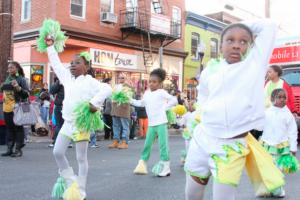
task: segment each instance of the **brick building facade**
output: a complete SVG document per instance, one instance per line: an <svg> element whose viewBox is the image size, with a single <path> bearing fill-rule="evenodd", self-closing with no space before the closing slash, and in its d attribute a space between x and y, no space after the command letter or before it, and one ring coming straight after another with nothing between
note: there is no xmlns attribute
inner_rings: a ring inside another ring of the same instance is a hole
<svg viewBox="0 0 300 200"><path fill-rule="evenodd" d="M184 50L183 29L184 25L185 1L181 0L97 0L93 1L89 0L54 0L50 1L46 0L19 0L14 2L14 60L18 61L23 65L26 75L30 79L31 87L34 89L40 87L43 82L51 83L53 75L46 55L38 53L35 48L35 41L38 34L38 30L45 18L51 18L60 22L63 29L69 38L66 43L66 47L64 52L60 54L61 61L67 66L71 60L73 55L82 51L89 51L92 55L92 65L95 70L98 79L102 79L110 76L115 84L118 73L123 72L127 73L130 80L137 89L137 91L141 91L147 88L147 81L149 71L160 66L160 60L158 54L160 46L164 46L163 51L163 68L168 72L168 79L167 83L178 85L179 89L182 88L182 82L183 64L185 56Z"/></svg>

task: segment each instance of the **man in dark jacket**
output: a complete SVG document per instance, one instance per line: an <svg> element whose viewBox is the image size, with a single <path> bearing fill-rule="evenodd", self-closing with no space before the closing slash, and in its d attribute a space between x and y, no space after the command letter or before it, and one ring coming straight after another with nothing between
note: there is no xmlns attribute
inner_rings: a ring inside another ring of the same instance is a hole
<svg viewBox="0 0 300 200"><path fill-rule="evenodd" d="M54 135L52 144L49 145L49 147L53 147L55 143L57 136L64 122L63 118L62 117L62 109L64 97L64 88L63 86L58 79L59 78L55 78L54 81L55 81L53 85L52 85L50 89L50 93L55 96L54 106L54 110L53 112L55 119L56 123Z"/></svg>

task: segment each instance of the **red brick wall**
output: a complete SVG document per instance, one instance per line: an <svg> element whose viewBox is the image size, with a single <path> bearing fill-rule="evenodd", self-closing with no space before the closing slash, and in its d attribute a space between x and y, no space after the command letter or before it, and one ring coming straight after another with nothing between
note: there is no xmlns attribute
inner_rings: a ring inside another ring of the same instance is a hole
<svg viewBox="0 0 300 200"><path fill-rule="evenodd" d="M32 0L31 3L31 20L27 22L21 22L21 14L22 0L14 0L14 8L13 6L14 12L14 18L13 16L14 22L14 32L24 31L32 29L35 29L40 27L44 18L55 17L55 4L56 0L50 0L52 1L46 0Z"/></svg>
<svg viewBox="0 0 300 200"><path fill-rule="evenodd" d="M121 40L121 33L119 25L120 20L119 15L120 10L125 8L125 0L115 0L115 4L114 9L116 15L118 15L118 23L114 25L100 22L100 0L87 0L86 11L86 15L85 19L77 19L70 16L70 0L32 0L31 19L28 23L21 23L21 0L14 0L14 32L23 31L40 27L44 18L49 17L53 18L59 21L63 25L71 27L79 30L82 32L93 32L99 34L99 36ZM163 5L165 14L172 17L172 7L175 6L181 8L182 22L183 25L181 33L184 34L184 25L185 1L183 0L164 0L164 5ZM181 49L183 52L183 39L184 35L183 34L181 39L174 42L165 49ZM134 42L138 45L140 45L140 35L131 35L126 41ZM149 2L145 3L150 6L150 0L144 0ZM152 45L155 46L159 46L158 43Z"/></svg>

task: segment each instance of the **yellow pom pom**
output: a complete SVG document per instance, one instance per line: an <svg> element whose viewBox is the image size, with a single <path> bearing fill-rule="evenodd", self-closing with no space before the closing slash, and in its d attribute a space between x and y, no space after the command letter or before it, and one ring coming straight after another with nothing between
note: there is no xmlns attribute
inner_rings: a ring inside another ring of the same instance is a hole
<svg viewBox="0 0 300 200"><path fill-rule="evenodd" d="M187 111L185 107L186 106L180 105L178 105L174 107L173 110L176 114L180 116L184 115Z"/></svg>
<svg viewBox="0 0 300 200"><path fill-rule="evenodd" d="M80 192L79 187L77 182L73 182L71 186L64 192L63 197L64 200L83 200L83 198Z"/></svg>

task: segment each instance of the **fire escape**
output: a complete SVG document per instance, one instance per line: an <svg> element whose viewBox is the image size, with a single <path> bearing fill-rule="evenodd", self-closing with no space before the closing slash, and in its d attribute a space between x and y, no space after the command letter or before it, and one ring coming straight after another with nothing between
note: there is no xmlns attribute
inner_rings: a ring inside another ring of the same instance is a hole
<svg viewBox="0 0 300 200"><path fill-rule="evenodd" d="M144 66L147 71L153 64L153 45L154 41L159 41L160 47L164 47L168 45L177 39L181 38L181 22L177 22L175 23L169 19L163 14L162 0L126 0L126 9L120 11L120 23L122 34L122 40L124 40L133 34L137 35L138 33L140 36L140 41L141 47L143 54ZM165 29L158 28L154 26L154 22L152 20L162 19L167 19L165 25L166 25ZM154 11L155 16L152 15L151 10L151 3ZM156 19L153 18L156 17Z"/></svg>

